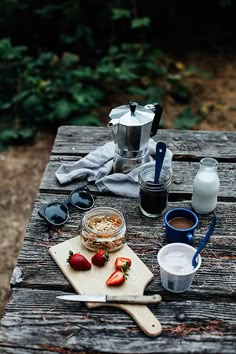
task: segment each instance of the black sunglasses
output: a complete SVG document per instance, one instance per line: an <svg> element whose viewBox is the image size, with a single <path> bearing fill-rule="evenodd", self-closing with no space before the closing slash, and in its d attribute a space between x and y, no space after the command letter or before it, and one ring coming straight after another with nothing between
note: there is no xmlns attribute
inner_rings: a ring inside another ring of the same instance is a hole
<svg viewBox="0 0 236 354"><path fill-rule="evenodd" d="M71 192L66 200L62 202L56 200L48 203L39 209L38 212L39 216L45 219L49 224L53 226L58 227L66 223L69 217L69 208L73 207L81 211L86 211L91 209L94 205L94 199L90 192L88 186L80 188L77 188Z"/></svg>

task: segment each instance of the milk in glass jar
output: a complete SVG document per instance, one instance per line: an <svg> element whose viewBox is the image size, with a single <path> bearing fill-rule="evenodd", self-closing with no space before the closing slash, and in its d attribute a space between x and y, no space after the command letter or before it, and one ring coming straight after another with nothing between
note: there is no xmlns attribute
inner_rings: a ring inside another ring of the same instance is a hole
<svg viewBox="0 0 236 354"><path fill-rule="evenodd" d="M211 212L216 208L217 202L217 197L219 190L219 179L217 170L218 166L218 162L212 158L203 158L200 162L200 167L198 172L194 179L193 184L193 190L192 199L191 203L194 210L201 214L207 214Z"/></svg>

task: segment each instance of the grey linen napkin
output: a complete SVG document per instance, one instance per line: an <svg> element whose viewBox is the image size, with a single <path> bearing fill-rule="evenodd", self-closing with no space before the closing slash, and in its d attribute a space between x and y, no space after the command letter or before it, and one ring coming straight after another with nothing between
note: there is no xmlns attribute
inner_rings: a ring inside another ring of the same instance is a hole
<svg viewBox="0 0 236 354"><path fill-rule="evenodd" d="M90 182L94 182L100 192L109 192L126 197L138 198L139 194L138 176L140 169L146 165L155 164L156 142L150 138L148 145L148 149L150 156L150 161L134 169L127 174L117 173L112 174L113 159L115 152L115 146L114 142L109 142L93 151L84 157L74 163L66 164L62 164L55 173L56 177L61 184L67 183L75 179L86 179ZM173 153L167 148L163 166L164 168L168 168L172 172L171 164Z"/></svg>

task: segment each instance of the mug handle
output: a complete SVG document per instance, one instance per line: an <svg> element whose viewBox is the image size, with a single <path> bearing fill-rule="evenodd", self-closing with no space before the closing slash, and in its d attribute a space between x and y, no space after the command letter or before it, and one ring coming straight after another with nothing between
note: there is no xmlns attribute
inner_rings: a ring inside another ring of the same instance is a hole
<svg viewBox="0 0 236 354"><path fill-rule="evenodd" d="M193 242L193 234L192 233L188 233L186 236L189 244L191 245Z"/></svg>

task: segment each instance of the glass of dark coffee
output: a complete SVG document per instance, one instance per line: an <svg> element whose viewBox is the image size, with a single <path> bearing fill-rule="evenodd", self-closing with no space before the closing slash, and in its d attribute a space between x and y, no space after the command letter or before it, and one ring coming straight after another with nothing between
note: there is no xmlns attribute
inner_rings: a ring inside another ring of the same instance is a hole
<svg viewBox="0 0 236 354"><path fill-rule="evenodd" d="M160 176L158 183L154 183L155 169L155 165L151 164L142 168L139 174L139 184L140 188L139 197L139 206L141 211L145 216L154 218L162 215L165 210L167 206L168 200L169 187L171 183L171 174L170 169L162 168Z"/></svg>

